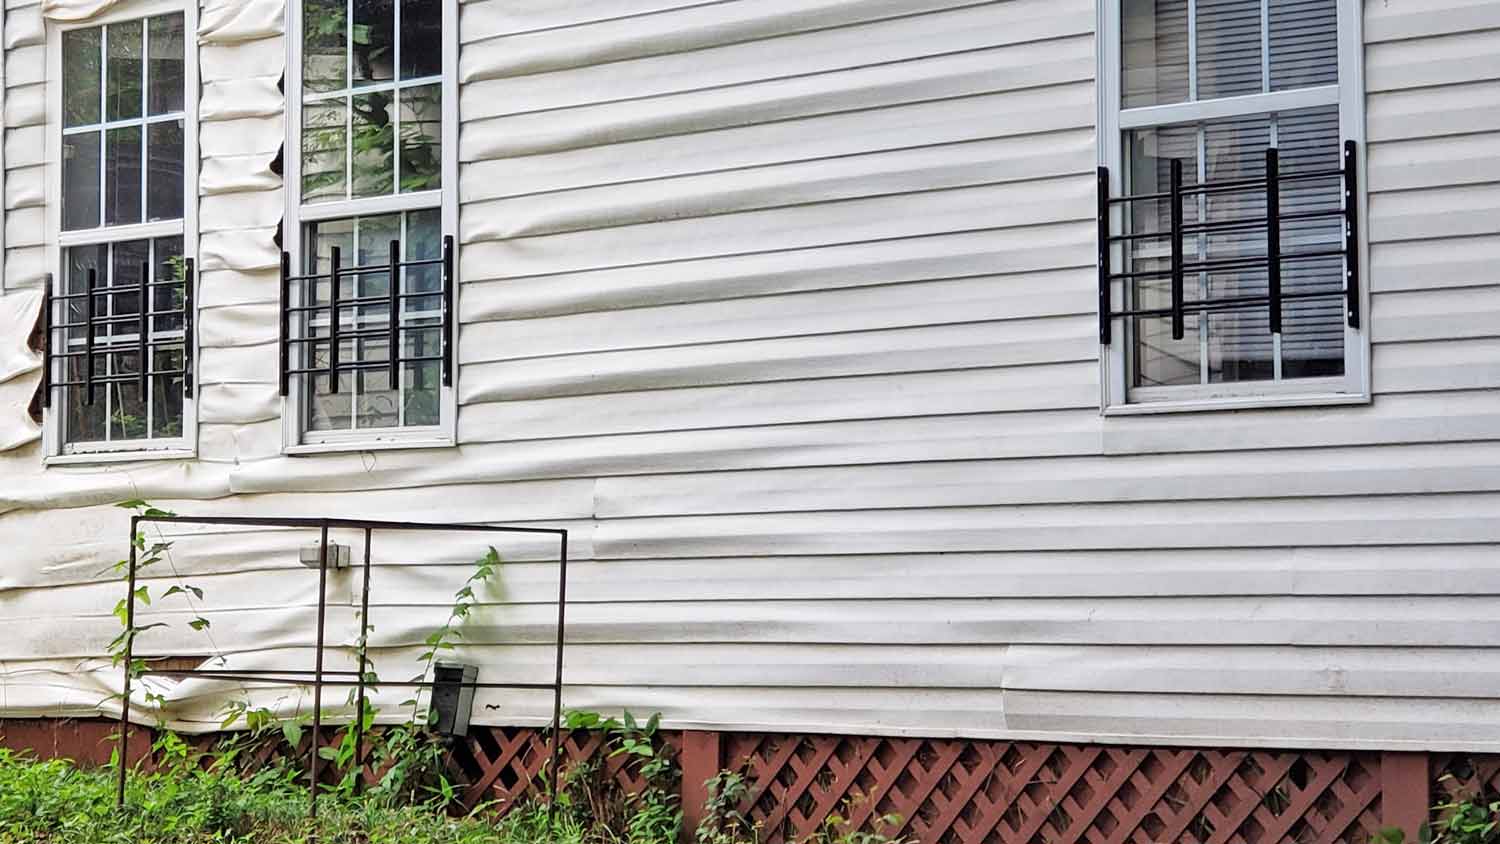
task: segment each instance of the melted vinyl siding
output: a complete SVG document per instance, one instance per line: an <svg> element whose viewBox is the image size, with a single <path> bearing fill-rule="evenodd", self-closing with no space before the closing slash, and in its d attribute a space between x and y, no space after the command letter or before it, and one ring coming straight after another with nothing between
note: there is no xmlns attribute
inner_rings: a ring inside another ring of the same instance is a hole
<svg viewBox="0 0 1500 844"><path fill-rule="evenodd" d="M1493 0L1368 4L1373 405L1100 420L1093 310L1094 6L1084 0L608 0L477 0L462 5L460 443L456 450L281 458L273 311L281 182L270 166L282 141L280 3L233 3L203 8L200 462L41 471L34 446L7 453L0 542L33 551L0 567L0 707L12 714L89 714L118 678L89 659L112 637L117 586L97 574L118 552L125 514L104 505L138 494L187 513L335 514L548 524L573 531L568 706L663 711L674 724L745 728L1315 746L1500 746L1500 731L1484 716L1500 664L1500 367L1500 176L1488 154L1500 136L1500 16ZM266 667L310 660L312 586L293 556L309 534L200 529L179 535L173 565L207 592L198 607L159 601L143 618L177 622L141 637L151 653L224 653L234 666ZM394 677L438 623L477 549L462 537L382 537L375 552L376 663ZM555 572L543 543L509 541L499 583L476 612L461 653L491 678L546 676ZM19 8L7 20L7 279L40 272L41 142L40 14ZM224 690L201 682L164 690L179 727L212 728ZM550 703L532 694L487 694L476 719L538 724ZM354 641L355 582L346 571L331 576L333 640ZM211 643L182 624L198 611L215 619ZM27 388L35 366L20 365L6 387ZM153 595L176 582L155 574Z"/></svg>

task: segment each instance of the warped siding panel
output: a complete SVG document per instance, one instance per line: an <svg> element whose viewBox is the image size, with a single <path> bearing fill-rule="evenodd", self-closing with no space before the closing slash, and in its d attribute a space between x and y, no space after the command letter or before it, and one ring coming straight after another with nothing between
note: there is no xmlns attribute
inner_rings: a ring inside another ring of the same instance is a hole
<svg viewBox="0 0 1500 844"><path fill-rule="evenodd" d="M1092 316L1096 298L1096 276L1087 270L1066 270L1009 276L982 276L919 282L901 282L744 299L690 303L517 320L492 320L465 325L459 354L462 360L512 360L597 351L674 347L709 343L827 335L833 333L1082 315Z"/></svg>
<svg viewBox="0 0 1500 844"><path fill-rule="evenodd" d="M1292 648L1150 647L1013 645L1005 655L1005 688L1017 690L1095 692L1129 692L1146 694L1331 695L1363 697L1483 698L1492 693L1500 667L1500 654L1484 648L1341 648L1331 654Z"/></svg>
<svg viewBox="0 0 1500 844"><path fill-rule="evenodd" d="M1015 273L1092 266L1079 250L1091 248L1093 224L1074 223L1003 230L936 234L923 237L678 261L661 264L619 267L526 278L504 278L501 283L483 283L508 265L481 266L475 270L476 281L467 282L462 310L465 318L494 319L614 310L658 304L731 299L779 293L1005 273Z"/></svg>
<svg viewBox="0 0 1500 844"><path fill-rule="evenodd" d="M1018 136L1064 129L1093 129L1093 86L1085 80L1045 87L997 92L725 128L510 157L475 160L463 168L460 187L465 201L609 185L773 165L783 166L881 152ZM1006 114L1006 120L999 123L976 116Z"/></svg>
<svg viewBox="0 0 1500 844"><path fill-rule="evenodd" d="M1486 81L1435 88L1422 88L1375 94L1367 98L1367 121L1369 140L1372 144L1385 141L1500 130L1500 82Z"/></svg>
<svg viewBox="0 0 1500 844"><path fill-rule="evenodd" d="M1018 691L1006 694L1006 726L1011 732L1041 736L1064 734L1104 741L1116 740L1123 734L1211 744L1210 737L1227 734L1256 736L1279 747L1322 747L1331 742L1343 747L1500 749L1500 735L1488 713L1493 707L1492 699L1352 698L1347 696L1191 695L1089 694Z"/></svg>

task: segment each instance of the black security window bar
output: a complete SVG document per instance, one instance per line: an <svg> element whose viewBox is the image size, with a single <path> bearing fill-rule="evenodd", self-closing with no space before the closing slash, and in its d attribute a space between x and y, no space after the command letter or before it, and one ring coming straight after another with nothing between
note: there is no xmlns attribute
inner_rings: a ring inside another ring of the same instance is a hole
<svg viewBox="0 0 1500 844"><path fill-rule="evenodd" d="M290 254L283 253L281 266L280 393L291 396L294 384L300 388L297 394L310 405L303 415L310 419L336 401L343 408L335 429L436 425L438 386L451 387L453 363L454 238L443 236L439 255L392 260L413 253L398 240L390 240L382 263L346 264L344 249L331 245L321 258L309 261L316 269L302 275L292 275ZM360 426L369 405L390 402L390 412Z"/></svg>
<svg viewBox="0 0 1500 844"><path fill-rule="evenodd" d="M1356 142L1344 141L1338 168L1284 170L1278 148L1264 149L1264 172L1259 177L1219 179L1185 186L1181 158L1169 158L1166 190L1112 197L1109 168L1098 169L1098 299L1100 344L1113 344L1115 319L1169 320L1172 340L1183 340L1189 316L1262 310L1268 335L1281 335L1285 315L1297 302L1342 300L1348 327L1360 328L1356 162ZM1342 284L1285 283L1302 262L1325 262L1342 259ZM1265 287L1245 294L1246 285L1224 285L1227 295L1213 295L1213 283L1193 284L1199 293L1190 298L1185 280L1262 273ZM1305 225L1342 221L1340 243L1309 237L1300 245L1288 243L1287 233ZM1203 209L1216 196L1238 196L1229 206L1256 210L1217 219ZM1228 256L1214 257L1202 243L1215 238L1235 240ZM1296 185L1338 183L1340 190L1311 191L1323 199L1304 209L1309 192ZM1289 212L1285 193L1299 191L1300 199ZM1125 269L1115 268L1117 244L1123 248ZM1153 297L1168 303L1159 307L1140 304ZM1135 211L1149 204L1152 210L1143 214ZM1115 218L1126 231L1116 233ZM1185 244L1195 245L1191 259ZM1156 225L1140 225L1143 218ZM1132 223L1146 230L1130 230ZM1184 202L1194 214L1185 214Z"/></svg>
<svg viewBox="0 0 1500 844"><path fill-rule="evenodd" d="M54 291L50 277L44 294L43 407L52 408L56 391L67 414L64 433L69 444L172 439L182 436L183 399L193 397L193 313L194 261L177 256L181 238L161 238L154 241L131 241L69 249L67 277L61 290Z"/></svg>

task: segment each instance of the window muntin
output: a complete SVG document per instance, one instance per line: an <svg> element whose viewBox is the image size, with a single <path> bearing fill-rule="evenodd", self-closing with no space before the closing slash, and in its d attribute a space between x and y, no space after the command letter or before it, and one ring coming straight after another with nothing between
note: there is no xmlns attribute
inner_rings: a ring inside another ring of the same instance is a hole
<svg viewBox="0 0 1500 844"><path fill-rule="evenodd" d="M183 218L184 197L184 16L179 13L62 32L63 75L62 230L71 231Z"/></svg>
<svg viewBox="0 0 1500 844"><path fill-rule="evenodd" d="M63 83L60 90L61 186L58 216L60 262L53 289L58 298L51 310L49 377L55 386L47 405L58 410L49 423L50 450L63 454L181 449L186 443L190 374L190 264L185 247L187 113L186 15L179 12L61 31L58 40Z"/></svg>
<svg viewBox="0 0 1500 844"><path fill-rule="evenodd" d="M303 13L301 180L302 202L310 203L436 190L442 186L442 7L432 0L304 0Z"/></svg>
<svg viewBox="0 0 1500 844"><path fill-rule="evenodd" d="M105 446L179 439L183 434L186 365L185 300L186 267L182 258L183 246L181 235L70 247L64 250L63 304L53 311L68 327L59 328L53 340L60 364L65 451L75 451L79 443ZM146 325L147 389L143 395L139 383L142 321ZM143 280L149 301L145 319L140 319ZM88 292L92 272L93 292L91 305L80 295ZM88 373L90 347L95 370ZM95 383L92 398L84 384Z"/></svg>
<svg viewBox="0 0 1500 844"><path fill-rule="evenodd" d="M291 282L288 301L306 311L288 314L286 368L284 394L288 396L287 439L290 448L337 448L451 442L453 417L451 380L452 328L444 319L452 307L451 275L438 267L452 265L451 234L456 226L456 103L443 87L456 74L453 0L304 0L292 19L298 53L290 59L302 105L292 113L296 196L288 212L298 221L288 245ZM392 385L389 331L392 305L377 302L339 310L337 351L326 339L330 331L328 278L333 248L338 247L341 273L354 266L378 269L340 275L339 300L383 297L389 293L389 253L394 239L400 252L397 383ZM331 362L337 364L337 378L321 374Z"/></svg>
<svg viewBox="0 0 1500 844"><path fill-rule="evenodd" d="M1361 134L1347 103L1357 85L1341 77L1350 58L1340 54L1340 0L1119 0L1114 59L1115 87L1101 88L1102 120L1118 136L1105 144L1101 162L1119 175L1114 189L1121 195L1165 193L1171 159L1181 161L1184 187L1266 176L1265 148L1277 148L1282 177L1340 168L1342 141ZM1184 337L1173 340L1170 319L1151 316L1118 318L1124 337L1108 351L1116 380L1105 388L1111 404L1303 393L1353 393L1358 385L1357 332L1346 325L1345 304L1336 297L1306 298L1344 289L1344 259L1335 256L1282 263L1281 290L1293 297L1283 302L1281 332L1273 334L1265 309L1225 309L1185 314ZM1267 235L1262 228L1187 234L1181 243L1186 264L1267 255ZM1184 225L1266 218L1264 191L1189 194L1181 207ZM1188 273L1184 281L1189 302L1268 295L1267 271L1262 267ZM1280 228L1282 254L1336 250L1345 233L1338 217L1283 221ZM1278 204L1282 216L1340 207L1344 191L1339 177L1284 182ZM1127 279L1113 290L1115 308L1144 311L1168 306L1170 294L1168 278ZM1167 264L1171 238L1127 241L1114 254L1115 266L1128 272L1162 270ZM1115 232L1168 231L1168 201L1135 202L1115 212Z"/></svg>

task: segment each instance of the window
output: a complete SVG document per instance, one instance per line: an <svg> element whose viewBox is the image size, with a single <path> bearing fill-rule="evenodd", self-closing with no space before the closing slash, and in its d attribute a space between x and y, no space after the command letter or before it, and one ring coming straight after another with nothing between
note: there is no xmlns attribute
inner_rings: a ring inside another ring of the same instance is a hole
<svg viewBox="0 0 1500 844"><path fill-rule="evenodd" d="M456 96L449 86L456 75L455 4L449 0L303 0L292 21L299 52L291 62L301 103L291 116L297 154L289 157L288 181L297 187L290 209L283 305L283 387L288 400L287 440L291 450L451 443L454 410L451 383L452 234L456 227Z"/></svg>
<svg viewBox="0 0 1500 844"><path fill-rule="evenodd" d="M1194 408L1272 401L1355 401L1367 395L1364 338L1360 325L1357 167L1363 128L1357 5L1353 0L1118 0L1101 4L1101 112L1100 301L1106 410Z"/></svg>
<svg viewBox="0 0 1500 844"><path fill-rule="evenodd" d="M57 268L49 293L45 405L58 410L48 421L49 455L182 451L191 443L192 262L187 221L194 209L191 195L196 148L186 92L197 87L184 57L188 19L182 12L59 31L52 43L60 66L59 199L53 210L58 243Z"/></svg>

